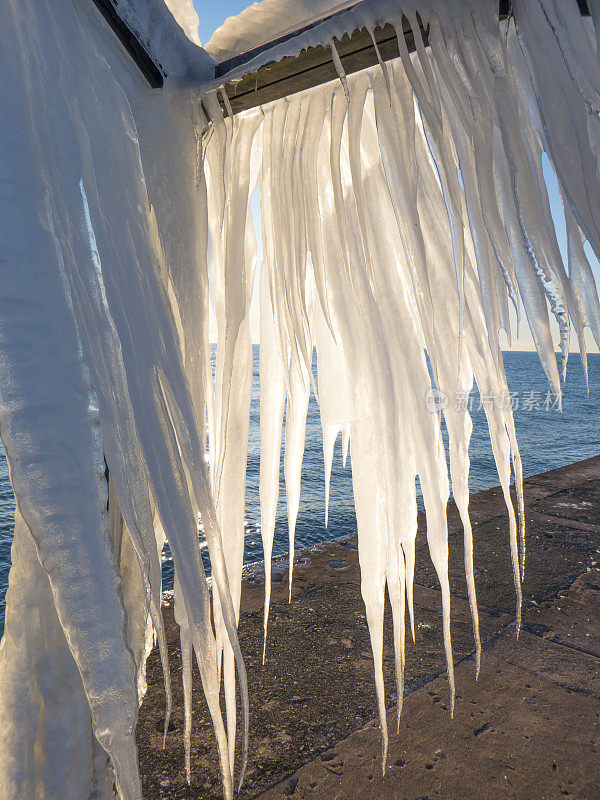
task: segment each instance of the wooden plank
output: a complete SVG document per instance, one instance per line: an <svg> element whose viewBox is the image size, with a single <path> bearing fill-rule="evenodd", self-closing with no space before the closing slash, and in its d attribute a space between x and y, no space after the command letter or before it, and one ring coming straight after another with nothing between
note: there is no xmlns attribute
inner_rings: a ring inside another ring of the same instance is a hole
<svg viewBox="0 0 600 800"><path fill-rule="evenodd" d="M338 78L329 47L320 45L303 51L298 55L271 62L243 76L237 84L225 83L224 90L233 114L291 95ZM350 74L377 64L377 57L370 34L364 27L334 40L345 72ZM240 55L222 62L216 67L215 78L226 78L227 73L248 63L257 56L301 34L338 15L335 14ZM385 61L399 57L396 30L389 24L375 29L375 37L381 57ZM409 52L415 51L414 36L407 19L403 16L403 32ZM499 0L499 19L506 19L511 13L511 0ZM587 0L577 0L582 15L589 15ZM419 24L424 43L428 45L428 30ZM220 100L225 116L229 113L225 102Z"/></svg>
<svg viewBox="0 0 600 800"><path fill-rule="evenodd" d="M306 49L296 56L272 62L245 76L235 85L225 83L225 91L234 114L339 78L329 47L320 45ZM346 74L351 74L379 63L370 33L363 28L334 41ZM396 31L391 24L375 28L374 34L382 60L386 61L399 57L399 51ZM415 51L414 36L407 19L404 18L403 32L409 52ZM420 26L421 34L426 46L428 43L428 30ZM231 68L244 64L244 55L231 60L237 62ZM248 60L255 57L257 51L251 51ZM259 50L270 49L274 42ZM220 67L231 62L223 62Z"/></svg>
<svg viewBox="0 0 600 800"><path fill-rule="evenodd" d="M117 12L111 0L92 0L128 54L141 72L144 77L152 88L161 88L163 84L163 75L138 39Z"/></svg>

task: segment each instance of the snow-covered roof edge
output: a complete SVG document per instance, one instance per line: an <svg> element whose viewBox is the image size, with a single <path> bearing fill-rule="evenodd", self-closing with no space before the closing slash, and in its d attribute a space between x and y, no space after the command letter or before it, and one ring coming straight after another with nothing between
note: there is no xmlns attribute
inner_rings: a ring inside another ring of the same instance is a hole
<svg viewBox="0 0 600 800"><path fill-rule="evenodd" d="M363 0L344 9L342 4L325 3L321 0L315 0L315 4L319 3L326 18L312 27L273 46L259 51L255 57L242 63L209 82L203 89L209 91L227 84L235 85L245 75L256 71L266 64L279 61L286 57L294 57L304 50L321 45L327 45L335 39L340 40L344 35L363 28L373 31L376 27L391 23L398 31L402 31L402 15L416 13L413 2L406 2L401 9L396 0ZM274 29L274 21L267 18L265 22L265 29L268 33L268 42L283 36L281 29ZM426 19L430 8L429 2L423 2L419 13ZM294 0L271 0L276 5L294 4ZM240 46L261 47L248 38ZM213 38L206 47L214 47ZM239 19L245 15L243 11L238 17L232 19ZM310 24L305 21L302 25Z"/></svg>
<svg viewBox="0 0 600 800"><path fill-rule="evenodd" d="M136 37L163 75L170 79L191 80L198 82L210 81L214 74L215 61L206 51L190 40L166 3L162 0L110 0L118 15ZM179 13L180 8L170 0L170 4ZM184 25L186 21L184 15L177 13ZM190 20L186 23L188 28Z"/></svg>
<svg viewBox="0 0 600 800"><path fill-rule="evenodd" d="M164 0L167 6L173 15L176 21L183 30L188 38L196 45L201 46L198 30L199 22L199 18L192 0Z"/></svg>
<svg viewBox="0 0 600 800"><path fill-rule="evenodd" d="M358 0L262 0L251 5L237 15L227 18L223 23L212 35L204 47L217 61L221 62L265 44L273 40L291 33L301 28L318 22L322 19L356 4Z"/></svg>

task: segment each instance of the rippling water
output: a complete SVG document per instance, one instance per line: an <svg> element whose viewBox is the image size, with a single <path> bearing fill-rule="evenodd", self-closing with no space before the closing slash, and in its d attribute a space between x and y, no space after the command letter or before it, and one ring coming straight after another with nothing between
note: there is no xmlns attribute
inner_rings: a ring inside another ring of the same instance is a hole
<svg viewBox="0 0 600 800"><path fill-rule="evenodd" d="M8 579L8 573L10 566L10 550L14 521L14 499L8 475L8 468L3 449L0 442L0 630L3 630L4 622L5 595Z"/></svg>
<svg viewBox="0 0 600 800"><path fill-rule="evenodd" d="M589 356L590 395L588 399L578 354L572 356L564 396L564 411L562 415L546 401L547 384L535 353L504 353L504 360L510 390L514 392L515 420L525 475L531 475L595 455L600 453L600 428L598 424L598 412L600 397L600 355ZM349 458L346 469L342 468L341 441L337 442L333 463L328 531L324 526L324 477L321 430L317 404L312 396L308 413L305 451L302 472L302 493L296 531L297 549L351 533L356 529ZM255 348L246 498L245 563L262 561L258 488L260 443L259 420L258 347ZM476 391L472 399L473 433L470 450L471 463L470 486L472 492L497 485L498 481L487 434L485 416ZM0 446L0 631L4 623L4 596L7 584L13 523L14 505L4 454ZM288 551L282 460L280 497L273 554L280 555ZM173 570L168 546L163 555L163 583L166 589L172 586ZM207 551L203 550L206 568L210 568Z"/></svg>

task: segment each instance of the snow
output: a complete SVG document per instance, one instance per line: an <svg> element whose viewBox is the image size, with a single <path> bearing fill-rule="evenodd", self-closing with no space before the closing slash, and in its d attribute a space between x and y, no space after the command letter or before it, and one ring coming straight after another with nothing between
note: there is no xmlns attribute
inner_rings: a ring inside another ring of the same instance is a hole
<svg viewBox="0 0 600 800"><path fill-rule="evenodd" d="M213 73L215 61L207 53L199 47L198 30L198 19L191 0L170 0L166 4L161 0L113 0L117 13L135 35L154 62L167 77L180 80L185 79L196 82L209 80Z"/></svg>
<svg viewBox="0 0 600 800"><path fill-rule="evenodd" d="M184 31L187 37L194 43L198 45L201 44L198 33L199 19L198 15L194 7L192 0L165 0L166 5L173 15L175 19Z"/></svg>
<svg viewBox="0 0 600 800"><path fill-rule="evenodd" d="M267 646L270 570L285 410L284 470L291 554L299 503L307 403L311 389L320 401L328 494L334 440L339 433L351 451L362 591L370 633L385 766L388 739L382 661L385 591L392 605L398 697L404 683L406 609L413 637L417 479L426 505L428 549L439 579L451 709L454 697L446 506L452 488L464 528L465 565L478 667L480 650L468 489L471 419L465 399L475 383L484 398L488 429L506 505L519 630L525 547L522 469L499 345L500 330L510 336L509 304L522 302L550 386L559 399L561 390L548 321L551 312L559 324L563 377L571 338L589 326L600 345L599 297L583 243L600 255L600 191L598 183L600 69L594 44L572 1L514 2L515 21L498 25L496 1L436 0L417 4L430 33L427 50L416 27L417 3L401 8L416 30L416 52L410 55L400 34L400 58L347 77L337 59L339 80L235 117L223 117L211 57L189 39L162 3L117 0L117 7L167 75L163 91L150 90L91 4L82 0L26 0L9 4L0 33L0 186L4 210L0 220L0 427L18 507L4 637L0 646L1 797L107 797L141 798L134 734L148 653L156 636L165 674L167 724L171 706L170 677L160 603L162 545L168 539L175 567L175 616L180 626L185 706L185 769L190 779L191 667L195 657L215 730L225 797L230 799L247 761L249 691L237 634L241 595L245 480L252 370L249 319L258 250L249 199L259 185L264 256L260 274L261 344L261 527L266 563L264 631ZM338 9L335 3L266 1L229 22L212 38L211 53L221 58ZM329 44L344 31L388 21L401 31L401 9L389 0L368 0L275 49L277 59L315 42ZM541 166L545 152L556 173L565 205L569 252L566 266L557 245ZM198 536L199 513L211 557L212 595L205 579ZM208 350L209 301L219 330L214 380ZM192 39L196 20L189 3L168 4ZM239 774L234 774L238 710L243 732ZM447 453L442 438L442 419L450 436ZM318 365L316 382L311 367L315 346Z"/></svg>
<svg viewBox="0 0 600 800"><path fill-rule="evenodd" d="M228 18L212 35L204 47L217 61L223 61L241 53L246 52L301 28L318 22L324 17L337 13L356 4L355 0L296 0L263 0L250 5L237 15Z"/></svg>

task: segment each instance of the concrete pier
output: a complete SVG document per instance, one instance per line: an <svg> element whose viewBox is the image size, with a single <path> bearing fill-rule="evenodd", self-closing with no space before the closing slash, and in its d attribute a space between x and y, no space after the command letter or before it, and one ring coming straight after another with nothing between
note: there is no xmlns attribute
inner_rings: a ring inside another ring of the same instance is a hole
<svg viewBox="0 0 600 800"><path fill-rule="evenodd" d="M262 667L262 577L249 575L244 585L240 637L248 669L252 708L249 770L240 797L273 800L505 800L600 799L600 524L600 456L568 466L526 479L527 562L524 587L523 628L518 641L514 624L515 598L508 547L508 520L500 489L481 492L471 498L477 588L483 653L480 679L475 681L472 626L463 567L462 528L454 505L449 507L452 626L457 695L454 719L450 717L441 628L441 604L437 581L426 550L424 514L419 519L415 597L416 644L411 642L408 624L405 697L398 736L390 612L387 608L384 660L390 746L386 776L381 772L381 734L377 723L371 654L360 590L360 577L355 538L303 552L297 557L292 605L287 603L287 564L274 565L273 597L266 665ZM138 737L145 798L221 798L213 733L196 674L191 787L185 781L182 738L183 714L176 626L167 607L166 620L171 647L175 701L174 726L162 751L163 690L158 656L153 652L148 667L148 694L142 706Z"/></svg>

